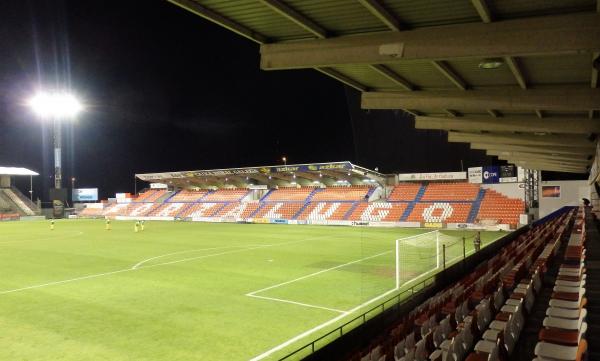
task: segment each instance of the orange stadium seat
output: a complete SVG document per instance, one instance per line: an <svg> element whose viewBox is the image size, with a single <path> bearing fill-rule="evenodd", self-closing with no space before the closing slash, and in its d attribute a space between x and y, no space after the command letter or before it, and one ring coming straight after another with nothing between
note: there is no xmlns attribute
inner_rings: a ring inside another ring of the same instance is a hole
<svg viewBox="0 0 600 361"><path fill-rule="evenodd" d="M396 222L400 220L408 204L409 203L387 202L360 202L347 219L355 221L385 221Z"/></svg>
<svg viewBox="0 0 600 361"><path fill-rule="evenodd" d="M304 202L265 202L264 204L253 217L256 218L283 219L292 219L297 212L304 206Z"/></svg>
<svg viewBox="0 0 600 361"><path fill-rule="evenodd" d="M208 202L231 202L240 201L244 197L251 191L245 188L239 188L235 189L219 189L207 194L201 201Z"/></svg>
<svg viewBox="0 0 600 361"><path fill-rule="evenodd" d="M519 223L519 215L524 213L525 209L525 205L523 200L510 198L503 195L491 189L487 189L479 210L477 217L478 221L489 220L493 220L499 223L515 225Z"/></svg>
<svg viewBox="0 0 600 361"><path fill-rule="evenodd" d="M341 186L337 187L320 188L313 196L311 200L316 202L323 201L363 201L366 195L370 192L371 188L367 186Z"/></svg>
<svg viewBox="0 0 600 361"><path fill-rule="evenodd" d="M433 222L456 223L463 223L467 222L469 213L472 207L472 203L452 202L419 202L421 203L416 203L412 211L406 221L413 222Z"/></svg>
<svg viewBox="0 0 600 361"><path fill-rule="evenodd" d="M213 215L214 217L231 218L240 218L244 219L249 218L259 207L261 203L254 201L252 202L232 202L227 204L222 208L215 214Z"/></svg>
<svg viewBox="0 0 600 361"><path fill-rule="evenodd" d="M265 201L306 201L307 197L317 188L313 187L284 187L271 191L266 197L261 200Z"/></svg>
<svg viewBox="0 0 600 361"><path fill-rule="evenodd" d="M422 185L418 183L403 183L398 185L394 186L388 198L389 201L410 201L414 200Z"/></svg>
<svg viewBox="0 0 600 361"><path fill-rule="evenodd" d="M182 211L185 207L190 205L188 203L184 203L178 202L180 203L164 203L153 209L147 216L162 217L174 217Z"/></svg>
<svg viewBox="0 0 600 361"><path fill-rule="evenodd" d="M481 187L477 184L461 182L459 183L432 183L428 184L421 200L422 201L475 201Z"/></svg>
<svg viewBox="0 0 600 361"><path fill-rule="evenodd" d="M184 218L187 217L209 217L221 207L223 207L223 203L204 202L202 203L196 203L192 205L188 208L183 210L178 216Z"/></svg>
<svg viewBox="0 0 600 361"><path fill-rule="evenodd" d="M298 217L299 220L343 220L345 215L352 207L355 203L347 202L311 202L303 211Z"/></svg>
<svg viewBox="0 0 600 361"><path fill-rule="evenodd" d="M160 198L167 193L167 190L161 189L151 189L147 191L138 195L139 196L132 201L136 202L154 202Z"/></svg>
<svg viewBox="0 0 600 361"><path fill-rule="evenodd" d="M205 190L200 191L182 190L176 194L171 198L169 200L170 203L189 202L195 202L199 200L203 197L209 192Z"/></svg>

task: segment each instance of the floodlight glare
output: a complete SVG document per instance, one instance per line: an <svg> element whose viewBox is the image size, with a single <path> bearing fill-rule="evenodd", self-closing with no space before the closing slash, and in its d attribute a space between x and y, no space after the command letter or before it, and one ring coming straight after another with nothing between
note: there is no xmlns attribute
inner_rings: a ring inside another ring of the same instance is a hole
<svg viewBox="0 0 600 361"><path fill-rule="evenodd" d="M28 102L28 104L33 111L39 116L43 118L58 119L69 119L74 118L77 114L83 110L83 106L77 98L72 94L60 92L52 93L40 92L33 96Z"/></svg>

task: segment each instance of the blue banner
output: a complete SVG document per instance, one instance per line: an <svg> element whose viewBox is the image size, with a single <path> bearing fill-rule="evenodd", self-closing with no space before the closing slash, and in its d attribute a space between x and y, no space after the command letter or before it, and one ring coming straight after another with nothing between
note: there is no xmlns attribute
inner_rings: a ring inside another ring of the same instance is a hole
<svg viewBox="0 0 600 361"><path fill-rule="evenodd" d="M484 166L483 169L483 183L499 183L499 167L497 166Z"/></svg>

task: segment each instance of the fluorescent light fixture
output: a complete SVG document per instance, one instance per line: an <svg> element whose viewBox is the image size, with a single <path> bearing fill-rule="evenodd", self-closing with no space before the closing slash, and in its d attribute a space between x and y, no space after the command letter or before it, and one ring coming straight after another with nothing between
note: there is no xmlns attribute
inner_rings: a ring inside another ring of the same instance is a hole
<svg viewBox="0 0 600 361"><path fill-rule="evenodd" d="M39 116L43 118L62 119L70 119L74 117L83 110L83 106L79 100L72 94L63 92L55 92L51 93L45 92L39 92L29 99L28 104L31 109Z"/></svg>
<svg viewBox="0 0 600 361"><path fill-rule="evenodd" d="M483 59L479 64L479 68L484 69L496 69L503 65L505 61L501 58L486 58L488 59Z"/></svg>

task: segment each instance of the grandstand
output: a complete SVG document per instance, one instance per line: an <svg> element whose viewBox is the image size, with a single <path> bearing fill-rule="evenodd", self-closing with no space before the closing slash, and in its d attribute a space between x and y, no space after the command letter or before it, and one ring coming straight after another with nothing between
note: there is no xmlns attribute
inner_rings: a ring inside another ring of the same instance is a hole
<svg viewBox="0 0 600 361"><path fill-rule="evenodd" d="M416 303L407 301L399 314L390 314L385 322L382 316L376 322L381 326L380 331L366 339L361 331L334 346L328 346L306 360L328 359L353 361L382 360L465 360L469 361L490 360L583 360L588 348L586 337L586 269L585 260L586 236L585 217L589 215L589 209L564 207L514 238L501 243L478 258L485 261L471 271L440 287L438 291ZM297 353L315 345L311 343Z"/></svg>
<svg viewBox="0 0 600 361"><path fill-rule="evenodd" d="M161 173L149 175L137 175L140 179L148 181L162 181L171 186L167 189L151 189L142 192L127 206L117 203L108 204L101 215L97 211L83 212L79 216L133 217L137 218L198 220L219 222L224 221L331 224L350 224L354 222L367 222L409 227L417 227L425 225L440 227L455 227L459 225L476 224L494 225L514 229L520 224L520 216L525 213L524 199L510 197L486 185L470 183L465 180L450 181L394 182L395 175L385 175L346 162L321 164L291 165L281 169L274 167L261 167L240 169ZM237 173L242 173L246 176L236 185L221 183L222 189L213 185L223 181L223 172L229 180ZM267 168L270 179L265 177ZM318 186L313 179L320 179ZM185 188L188 183L194 187Z"/></svg>
<svg viewBox="0 0 600 361"><path fill-rule="evenodd" d="M31 177L39 175L39 174L28 169L15 167L0 167L0 219L17 219L21 217L29 217L39 215L41 211L38 206L28 198L18 189L12 185L12 178L17 177L26 176Z"/></svg>

